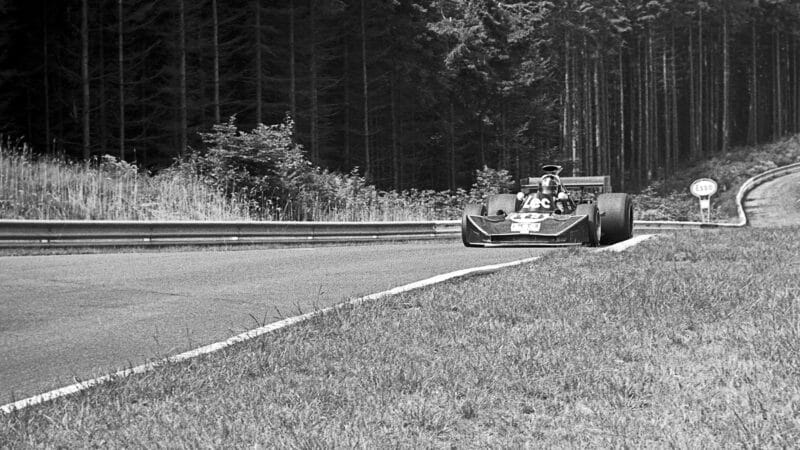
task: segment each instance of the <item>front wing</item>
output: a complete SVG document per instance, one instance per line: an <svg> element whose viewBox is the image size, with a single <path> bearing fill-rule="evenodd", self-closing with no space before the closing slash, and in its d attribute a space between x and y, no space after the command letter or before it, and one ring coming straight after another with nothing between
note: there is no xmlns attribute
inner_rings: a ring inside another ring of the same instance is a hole
<svg viewBox="0 0 800 450"><path fill-rule="evenodd" d="M514 222L502 216L482 216L476 215L466 217L462 224L462 233L468 245L481 246L568 246L581 245L590 241L588 216L584 215L552 216L537 222L533 225L529 222Z"/></svg>

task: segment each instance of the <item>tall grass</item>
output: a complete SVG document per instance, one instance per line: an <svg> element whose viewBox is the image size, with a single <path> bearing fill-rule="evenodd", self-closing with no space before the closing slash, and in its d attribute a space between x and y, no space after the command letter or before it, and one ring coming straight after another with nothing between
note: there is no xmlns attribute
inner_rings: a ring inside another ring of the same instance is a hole
<svg viewBox="0 0 800 450"><path fill-rule="evenodd" d="M231 199L206 187L199 179L182 174L169 173L153 176L140 173L134 165L108 157L89 163L76 163L53 157L34 157L26 147L12 149L0 147L0 217L7 219L64 220L251 220L248 204Z"/></svg>
<svg viewBox="0 0 800 450"><path fill-rule="evenodd" d="M33 155L26 146L13 149L0 145L0 219L57 220L280 220L357 221L413 221L458 218L467 193L461 190L456 193L413 190L398 192L380 192L372 185L341 186L337 202L309 196L281 205L265 202L248 201L236 193L216 191L193 171L170 168L153 175L144 173L131 164L106 156L90 163L77 163L54 157Z"/></svg>
<svg viewBox="0 0 800 450"><path fill-rule="evenodd" d="M459 218L464 204L470 197L466 191L460 190L455 193L444 191L440 192L429 190L408 190L399 192L393 191L386 192L376 190L372 185L365 191L348 197L342 202L328 202L313 198L305 200L299 209L304 211L304 216L294 218L301 220L307 219L314 220L337 221L412 221L445 220Z"/></svg>

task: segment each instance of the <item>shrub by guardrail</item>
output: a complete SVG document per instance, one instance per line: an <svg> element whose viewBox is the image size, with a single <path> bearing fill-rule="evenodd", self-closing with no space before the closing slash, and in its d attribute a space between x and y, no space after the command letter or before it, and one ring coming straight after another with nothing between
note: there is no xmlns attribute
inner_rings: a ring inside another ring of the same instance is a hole
<svg viewBox="0 0 800 450"><path fill-rule="evenodd" d="M214 126L212 132L200 134L207 148L206 152L194 152L169 170L198 176L211 187L232 197L239 196L249 202L251 213L260 219L281 220L330 220L341 221L402 220L441 220L459 217L465 200L482 198L488 194L509 190L511 178L507 171L484 168L476 172L476 182L469 192L459 188L456 192L425 190L381 191L358 174L357 167L348 173L330 171L314 166L307 158L301 146L296 143L292 136L294 125L289 117L281 124L268 126L262 124L250 131L239 130L233 116L227 123Z"/></svg>

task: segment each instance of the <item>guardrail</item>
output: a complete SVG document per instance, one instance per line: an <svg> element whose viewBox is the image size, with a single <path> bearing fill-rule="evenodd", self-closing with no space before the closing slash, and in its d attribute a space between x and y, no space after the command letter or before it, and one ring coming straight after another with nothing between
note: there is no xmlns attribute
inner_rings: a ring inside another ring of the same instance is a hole
<svg viewBox="0 0 800 450"><path fill-rule="evenodd" d="M7 220L0 222L0 247L140 246L265 244L286 245L304 243L320 244L325 243L360 242L391 240L421 240L455 236L460 233L458 221L395 222L219 222L173 221L148 222L136 221L53 221Z"/></svg>
<svg viewBox="0 0 800 450"><path fill-rule="evenodd" d="M4 220L0 222L0 248L47 247L67 247L213 245L265 244L284 245L439 239L454 239L460 235L460 220L407 222L221 222L175 221L144 222L140 221L64 221ZM745 195L757 185L783 175L800 171L800 162L770 170L749 179L741 186L736 198L739 219L738 223L711 223L668 221L634 221L634 229L638 231L663 231L710 228L726 228L747 226L748 220L742 204Z"/></svg>
<svg viewBox="0 0 800 450"><path fill-rule="evenodd" d="M354 243L413 240L455 239L460 236L460 221L400 222L216 222L175 221L155 222L127 221L56 221L9 220L0 222L0 248L86 247L213 245L244 245L261 244L280 245ZM664 222L635 221L635 230L665 231L692 228L701 228L717 225L689 222Z"/></svg>
<svg viewBox="0 0 800 450"><path fill-rule="evenodd" d="M729 223L697 222L683 221L642 221L636 220L634 223L634 231L673 231L691 229L718 228L725 228L738 227L741 225Z"/></svg>

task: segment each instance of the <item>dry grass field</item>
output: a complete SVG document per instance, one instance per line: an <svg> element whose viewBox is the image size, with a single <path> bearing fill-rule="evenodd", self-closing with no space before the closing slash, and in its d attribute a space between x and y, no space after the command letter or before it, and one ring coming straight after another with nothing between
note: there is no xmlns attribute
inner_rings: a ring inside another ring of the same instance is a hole
<svg viewBox="0 0 800 450"><path fill-rule="evenodd" d="M664 234L620 254L595 253L583 248L556 252L531 264L489 275L448 283L338 311L206 357L107 384L90 391L0 417L0 447L275 447L279 448L384 447L676 447L681 448L792 447L800 440L800 227L772 229L748 229Z"/></svg>

